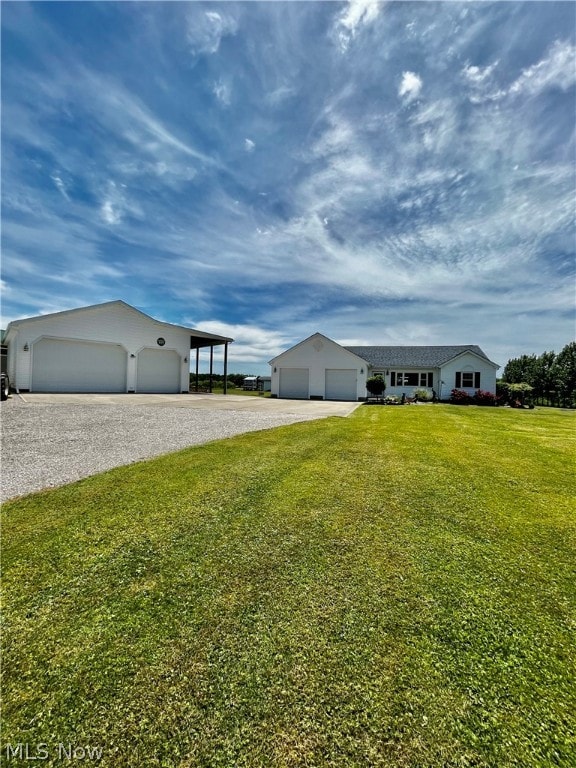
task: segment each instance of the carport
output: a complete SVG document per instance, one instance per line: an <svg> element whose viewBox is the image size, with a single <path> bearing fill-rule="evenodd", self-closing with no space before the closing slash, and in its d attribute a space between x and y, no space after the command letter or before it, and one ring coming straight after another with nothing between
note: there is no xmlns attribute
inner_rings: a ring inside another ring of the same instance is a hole
<svg viewBox="0 0 576 768"><path fill-rule="evenodd" d="M195 350L195 382L194 391L199 392L199 378L200 350L208 347L210 349L209 358L209 392L212 392L213 387L214 363L214 347L224 345L224 360L223 364L224 386L224 394L228 394L227 393L228 345L233 339L207 334L198 331L190 337L190 346L191 350Z"/></svg>

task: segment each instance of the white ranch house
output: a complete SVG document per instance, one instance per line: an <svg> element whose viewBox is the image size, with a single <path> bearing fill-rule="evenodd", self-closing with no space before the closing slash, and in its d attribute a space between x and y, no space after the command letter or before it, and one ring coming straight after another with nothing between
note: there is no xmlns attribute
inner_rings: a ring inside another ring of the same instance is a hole
<svg viewBox="0 0 576 768"><path fill-rule="evenodd" d="M411 397L416 389L434 390L440 399L447 399L454 388L460 389L472 395L479 389L496 394L496 372L499 367L477 345L435 346L342 346L320 333L316 333L271 360L271 395L283 398L341 400L366 400L366 379L374 375L382 375L386 384L386 394Z"/></svg>
<svg viewBox="0 0 576 768"><path fill-rule="evenodd" d="M224 365L226 373L227 348L232 339L157 320L120 300L70 310L13 321L7 327L4 340L8 353L7 367L12 387L19 391L41 392L174 393L188 392L190 385L190 369L195 357L197 374L200 348L210 348L210 371L212 367L214 346L225 345Z"/></svg>

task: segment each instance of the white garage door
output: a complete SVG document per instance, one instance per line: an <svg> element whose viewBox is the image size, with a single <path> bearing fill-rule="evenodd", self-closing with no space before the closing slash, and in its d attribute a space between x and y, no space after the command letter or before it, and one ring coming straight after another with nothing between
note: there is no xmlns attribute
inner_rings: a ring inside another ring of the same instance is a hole
<svg viewBox="0 0 576 768"><path fill-rule="evenodd" d="M180 373L181 365L180 357L175 351L150 348L145 348L139 352L137 367L137 382L136 391L142 393L179 393L181 389L181 377Z"/></svg>
<svg viewBox="0 0 576 768"><path fill-rule="evenodd" d="M354 369L326 369L325 374L325 398L329 400L340 400L353 401L357 400L357 371Z"/></svg>
<svg viewBox="0 0 576 768"><path fill-rule="evenodd" d="M306 368L280 368L280 383L279 392L281 398L306 399L309 397L309 370Z"/></svg>
<svg viewBox="0 0 576 768"><path fill-rule="evenodd" d="M105 343L46 338L38 341L33 345L32 376L32 392L126 392L127 353L120 345Z"/></svg>

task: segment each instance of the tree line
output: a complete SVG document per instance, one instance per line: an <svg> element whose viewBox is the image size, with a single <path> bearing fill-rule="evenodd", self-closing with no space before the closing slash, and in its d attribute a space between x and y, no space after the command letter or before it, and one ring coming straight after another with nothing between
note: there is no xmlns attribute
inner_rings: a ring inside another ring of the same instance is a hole
<svg viewBox="0 0 576 768"><path fill-rule="evenodd" d="M558 355L554 351L544 352L540 355L524 355L509 360L505 367L499 385L503 389L519 390L520 385L524 385L524 390L529 393L533 399L547 401L551 404L555 404L567 407L572 407L576 405L576 340L566 345Z"/></svg>
<svg viewBox="0 0 576 768"><path fill-rule="evenodd" d="M228 385L231 387L241 388L245 377L250 374L238 373L230 373L227 375ZM204 388L208 387L210 379L210 374L203 372L205 373L199 373L198 382L199 388ZM214 373L212 375L212 383L214 387L223 386L224 374ZM194 372L190 372L190 384L193 389L196 383L196 376Z"/></svg>

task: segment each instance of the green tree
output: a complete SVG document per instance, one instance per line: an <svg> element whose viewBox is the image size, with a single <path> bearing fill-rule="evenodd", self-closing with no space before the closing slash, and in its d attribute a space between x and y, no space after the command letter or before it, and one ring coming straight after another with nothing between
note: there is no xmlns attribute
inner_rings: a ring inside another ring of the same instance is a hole
<svg viewBox="0 0 576 768"><path fill-rule="evenodd" d="M502 380L509 383L519 383L524 382L532 384L535 378L535 373L537 365L537 360L536 355L522 355L521 357L510 359L503 370Z"/></svg>
<svg viewBox="0 0 576 768"><path fill-rule="evenodd" d="M534 396L541 396L549 398L552 392L556 390L555 373L555 369L556 355L552 350L551 352L545 352L537 358L533 370L534 380L530 382L534 388Z"/></svg>
<svg viewBox="0 0 576 768"><path fill-rule="evenodd" d="M576 341L573 341L564 347L560 353L556 357L554 368L554 376L557 390L564 405L572 405L576 398Z"/></svg>
<svg viewBox="0 0 576 768"><path fill-rule="evenodd" d="M366 388L369 393L374 396L381 396L385 390L386 386L384 379L381 375L374 375L376 376L369 377L366 382Z"/></svg>

